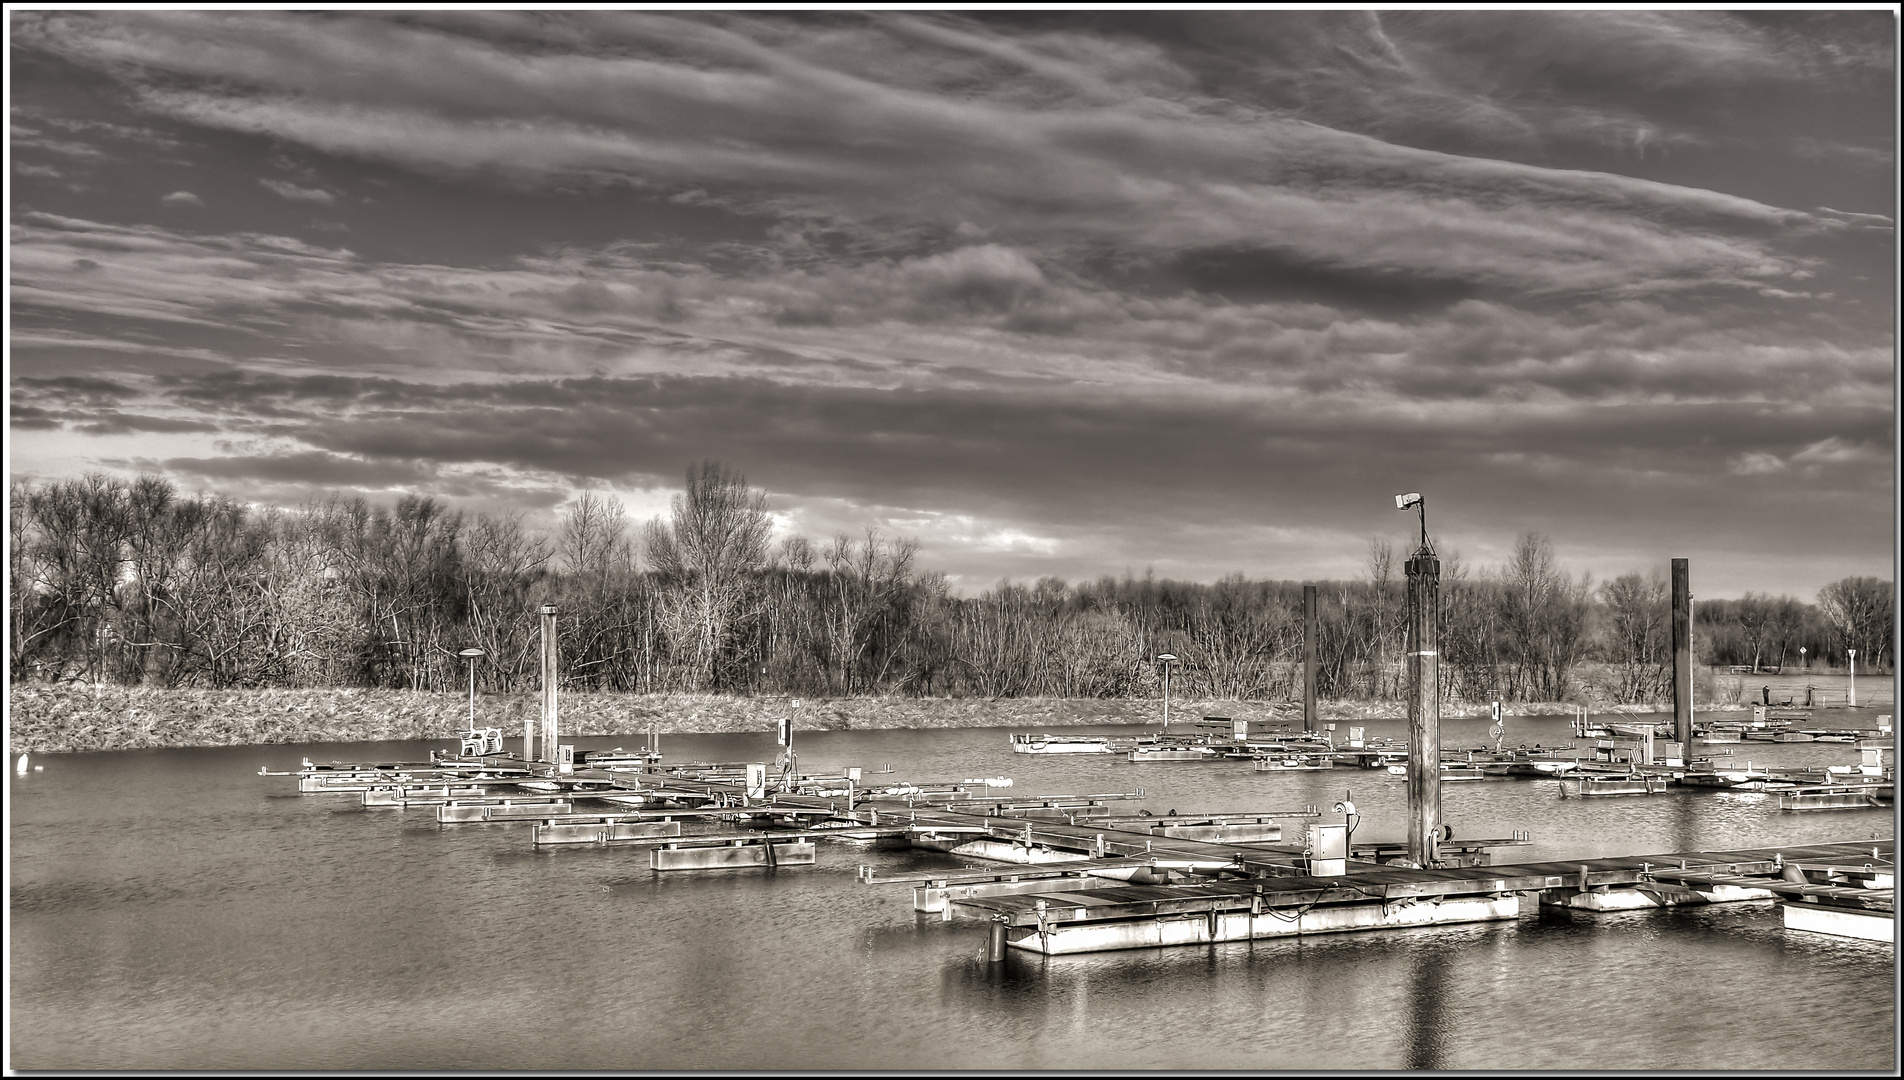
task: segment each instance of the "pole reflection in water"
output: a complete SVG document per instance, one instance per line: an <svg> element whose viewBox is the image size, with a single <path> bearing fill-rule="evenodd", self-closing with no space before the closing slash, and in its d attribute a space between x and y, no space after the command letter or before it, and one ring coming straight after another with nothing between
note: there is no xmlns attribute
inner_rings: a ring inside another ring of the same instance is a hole
<svg viewBox="0 0 1904 1080"><path fill-rule="evenodd" d="M1407 1020L1403 1028L1403 1060L1405 1068L1411 1070L1436 1070L1447 1067L1447 1053L1452 1036L1450 1011L1445 1000L1447 971L1454 958L1445 947L1436 944L1424 943L1415 949L1409 971Z"/></svg>

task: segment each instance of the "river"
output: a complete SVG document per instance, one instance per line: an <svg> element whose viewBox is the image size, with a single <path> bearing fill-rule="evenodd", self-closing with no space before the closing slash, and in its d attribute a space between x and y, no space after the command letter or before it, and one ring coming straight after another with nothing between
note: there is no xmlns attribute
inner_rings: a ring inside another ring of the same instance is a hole
<svg viewBox="0 0 1904 1080"><path fill-rule="evenodd" d="M43 770L13 779L10 794L11 1067L18 1069L828 1069L1407 1069L1892 1069L1896 971L1892 946L1786 931L1769 901L1611 915L1545 911L1508 922L1051 958L1014 952L1002 966L983 963L984 924L914 914L908 888L861 885L855 868L868 862L887 872L984 864L946 855L823 841L816 866L657 875L639 848L532 851L522 824L438 826L430 810L363 810L353 795L296 795L291 778L256 775L311 760L421 760L436 743L407 742L34 755ZM1400 836L1403 783L1376 772L1254 773L1247 762L1134 764L1105 758L1012 755L1003 729L798 733L803 771L892 765L895 779L1015 778L1011 795L1145 791L1131 812L1283 810L1352 796L1363 816L1356 840ZM1532 831L1533 845L1497 850L1499 863L1893 836L1891 810L1782 813L1768 796L1688 790L1628 799L1563 800L1554 781L1506 780L1446 785L1443 811L1460 839ZM668 761L772 760L770 734L665 736ZM1748 743L1734 757L1783 766L1856 760L1852 746ZM1510 743L1570 742L1566 718L1514 718ZM1479 745L1486 721L1448 720L1446 745ZM1370 735L1404 735L1403 723L1374 721ZM1131 734L1131 727L1065 729L1065 734ZM576 739L590 750L639 740Z"/></svg>

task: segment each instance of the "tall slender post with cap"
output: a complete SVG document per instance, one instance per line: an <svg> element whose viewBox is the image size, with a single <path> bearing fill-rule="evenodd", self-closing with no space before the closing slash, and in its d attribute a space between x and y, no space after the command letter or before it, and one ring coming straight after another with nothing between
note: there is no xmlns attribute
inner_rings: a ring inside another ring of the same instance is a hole
<svg viewBox="0 0 1904 1080"><path fill-rule="evenodd" d="M1316 731L1318 719L1317 713L1316 684L1317 676L1318 590L1316 585L1304 585L1303 590L1304 622L1303 646L1304 694L1303 724L1305 733Z"/></svg>
<svg viewBox="0 0 1904 1080"><path fill-rule="evenodd" d="M1675 739L1681 743L1682 750L1689 751L1692 739L1693 679L1692 652L1692 617L1688 558L1673 558L1671 562L1671 633L1673 654L1673 707Z"/></svg>
<svg viewBox="0 0 1904 1080"><path fill-rule="evenodd" d="M1170 715L1170 666L1179 659L1172 653L1158 654L1157 659L1163 666L1164 694L1163 723L1164 729L1168 727Z"/></svg>
<svg viewBox="0 0 1904 1080"><path fill-rule="evenodd" d="M1421 508L1421 544L1405 564L1408 613L1409 738L1408 801L1408 858L1422 868L1437 866L1440 823L1440 788L1438 604L1439 562L1425 531L1425 500L1419 492L1396 497L1398 509Z"/></svg>
<svg viewBox="0 0 1904 1080"><path fill-rule="evenodd" d="M557 754L557 672L558 666L556 617L558 609L554 604L545 604L540 607L542 642L541 658L542 662L541 743L539 755L531 756L525 753L530 760L555 761Z"/></svg>
<svg viewBox="0 0 1904 1080"><path fill-rule="evenodd" d="M468 717L468 730L476 730L474 716L475 694L475 686L474 665L476 660L486 655L485 651L479 648L472 647L461 650L457 655L466 660L468 668L469 698Z"/></svg>

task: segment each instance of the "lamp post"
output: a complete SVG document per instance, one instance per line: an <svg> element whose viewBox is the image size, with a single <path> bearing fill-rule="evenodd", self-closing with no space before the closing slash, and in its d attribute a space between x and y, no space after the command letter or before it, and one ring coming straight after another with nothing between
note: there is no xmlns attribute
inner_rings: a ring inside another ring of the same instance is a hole
<svg viewBox="0 0 1904 1080"><path fill-rule="evenodd" d="M1808 665L1806 659L1807 647L1801 646L1799 650L1801 654L1801 669L1808 671Z"/></svg>
<svg viewBox="0 0 1904 1080"><path fill-rule="evenodd" d="M461 650L457 655L466 660L468 668L469 702L469 730L475 730L474 715L475 691L474 666L476 660L486 655L485 651L479 648L472 647Z"/></svg>
<svg viewBox="0 0 1904 1080"><path fill-rule="evenodd" d="M1170 709L1170 665L1179 659L1173 654L1164 653L1159 655L1155 658L1163 665L1164 679L1164 710L1163 727L1168 728Z"/></svg>
<svg viewBox="0 0 1904 1080"><path fill-rule="evenodd" d="M1395 495L1397 510L1417 509L1420 520L1420 545L1404 564L1407 592L1407 626L1406 663L1408 678L1409 770L1406 784L1408 815L1408 860L1419 868L1439 866L1438 842L1441 831L1440 762L1439 582L1441 565L1425 528L1425 497L1419 492Z"/></svg>
<svg viewBox="0 0 1904 1080"><path fill-rule="evenodd" d="M1847 707L1855 708L1857 704L1855 688L1855 650L1847 650L1848 659L1849 679Z"/></svg>

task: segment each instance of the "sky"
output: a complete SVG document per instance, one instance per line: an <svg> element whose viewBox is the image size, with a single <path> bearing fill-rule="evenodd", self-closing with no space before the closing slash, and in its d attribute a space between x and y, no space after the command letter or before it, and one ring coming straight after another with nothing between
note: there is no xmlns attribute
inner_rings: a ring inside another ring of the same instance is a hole
<svg viewBox="0 0 1904 1080"><path fill-rule="evenodd" d="M1813 594L1843 575L1892 576L1896 498L1895 17L1891 11L464 11L168 12L10 10L9 472L17 480L158 472L191 490L286 506L332 490L387 502L406 492L547 523L584 490L621 498L636 521L664 512L691 464L718 459L766 491L779 533L913 536L919 564L969 596L1004 578L1350 579L1366 571L1371 537L1409 549L1416 524L1392 496L1422 491L1435 544L1477 571L1504 561L1522 532L1545 533L1564 567L1602 579L1690 558L1695 595Z"/></svg>

